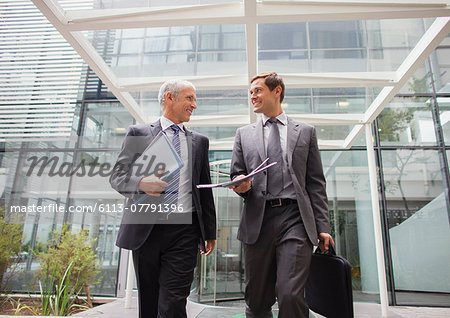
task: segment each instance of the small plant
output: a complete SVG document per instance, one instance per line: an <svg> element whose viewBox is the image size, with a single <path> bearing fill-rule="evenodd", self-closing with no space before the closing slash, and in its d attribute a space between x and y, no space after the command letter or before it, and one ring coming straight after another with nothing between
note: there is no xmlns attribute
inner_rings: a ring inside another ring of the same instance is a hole
<svg viewBox="0 0 450 318"><path fill-rule="evenodd" d="M40 280L39 284L41 296L41 315L44 316L54 315L59 316L66 316L76 309L86 309L90 307L77 304L76 301L81 290L81 288L75 289L78 284L76 283L71 284L70 279L71 273L73 266L73 262L71 262L66 269L62 279L55 284L55 272L51 273L47 270L43 284Z"/></svg>
<svg viewBox="0 0 450 318"><path fill-rule="evenodd" d="M19 299L16 300L12 298L8 298L8 299L11 304L12 308L14 308L14 315L18 315L23 311L27 311L36 316L38 316L40 315L40 311L37 305L30 305L22 303L23 302Z"/></svg>
<svg viewBox="0 0 450 318"><path fill-rule="evenodd" d="M56 292L66 293L70 289L74 291L76 296L83 288L86 294L87 302L91 308L92 304L90 296L89 285L97 283L99 280L98 276L99 272L97 258L92 248L91 241L86 230L82 230L75 234L71 233L68 229L68 225L64 225L61 231L54 231L49 241L49 247L47 251L40 253L38 257L41 265L41 269L38 273L38 277L44 284L41 288L42 297L50 297L49 292L56 283L59 289Z"/></svg>

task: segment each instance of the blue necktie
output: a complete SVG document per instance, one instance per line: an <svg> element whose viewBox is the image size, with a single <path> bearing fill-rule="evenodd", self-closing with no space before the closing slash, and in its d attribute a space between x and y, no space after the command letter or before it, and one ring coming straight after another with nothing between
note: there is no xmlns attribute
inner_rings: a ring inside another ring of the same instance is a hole
<svg viewBox="0 0 450 318"><path fill-rule="evenodd" d="M169 212L174 212L170 205L178 203L178 196L180 176L180 170L177 170L171 177L165 190L164 204L169 204ZM179 136L180 130L179 126L175 125L171 125L170 127L173 131L174 135L173 134L172 144L174 148L180 157L181 159L181 153L180 140Z"/></svg>

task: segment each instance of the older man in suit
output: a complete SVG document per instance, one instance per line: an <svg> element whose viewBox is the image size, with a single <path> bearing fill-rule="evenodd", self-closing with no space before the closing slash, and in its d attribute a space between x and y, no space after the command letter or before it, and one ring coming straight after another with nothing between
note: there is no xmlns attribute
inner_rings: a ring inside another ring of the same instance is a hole
<svg viewBox="0 0 450 318"><path fill-rule="evenodd" d="M246 315L254 318L272 317L271 306L278 300L279 318L293 318L308 317L308 306L304 297L304 289L308 277L313 245L320 243L322 250L327 250L329 245L334 243L330 234L329 216L324 176L314 127L291 119L284 113L281 106L284 96L285 87L282 79L275 72L258 74L251 81L250 94L255 113L262 113L262 118L258 122L238 129L236 134L231 165L231 176L232 180L241 178L257 167L266 157L270 158L268 163L276 161L276 165L255 176L252 181L248 179L233 187L234 191L244 197L245 202L237 237L244 243L246 282L245 300L247 304Z"/></svg>
<svg viewBox="0 0 450 318"><path fill-rule="evenodd" d="M151 124L130 126L110 180L111 186L126 197L123 217L116 243L119 247L132 250L137 280L139 300L139 318L179 318L186 317L186 300L190 290L199 246L204 254L208 255L214 250L216 235L216 217L212 191L208 189L197 190L196 184L211 183L208 156L209 141L205 136L189 130L182 123L190 120L191 113L197 108L195 88L190 82L178 80L166 81L161 87L158 98L164 112L159 120ZM171 179L160 179L165 171L157 171L153 174L147 175L133 172L133 163L158 134L165 134L184 163L183 167L171 175Z"/></svg>

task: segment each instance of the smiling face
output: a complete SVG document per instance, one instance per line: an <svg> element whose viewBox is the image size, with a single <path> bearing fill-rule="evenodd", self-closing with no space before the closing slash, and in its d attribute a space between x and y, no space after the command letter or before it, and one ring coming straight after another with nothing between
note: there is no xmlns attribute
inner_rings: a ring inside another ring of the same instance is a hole
<svg viewBox="0 0 450 318"><path fill-rule="evenodd" d="M197 107L196 102L196 97L195 88L187 86L181 90L176 98L171 92L167 92L163 112L163 116L171 120L174 124L178 124L189 121L191 116L193 112Z"/></svg>
<svg viewBox="0 0 450 318"><path fill-rule="evenodd" d="M281 90L281 86L277 86L271 91L269 87L265 83L265 78L258 78L252 82L250 88L251 102L253 106L253 111L256 113L262 113L269 117L275 117L279 115L282 111L280 99Z"/></svg>

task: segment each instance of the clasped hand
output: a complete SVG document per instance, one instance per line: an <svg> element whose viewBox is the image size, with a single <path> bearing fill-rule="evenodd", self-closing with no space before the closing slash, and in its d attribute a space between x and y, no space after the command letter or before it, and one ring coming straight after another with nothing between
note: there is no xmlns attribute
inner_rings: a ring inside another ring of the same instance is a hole
<svg viewBox="0 0 450 318"><path fill-rule="evenodd" d="M251 186L251 181L250 179L246 179L239 184L237 185L229 186L229 188L234 190L237 193L244 193L250 190ZM247 176L244 175L239 175L234 178L233 181L235 181L243 178Z"/></svg>
<svg viewBox="0 0 450 318"><path fill-rule="evenodd" d="M168 185L168 183L153 175L151 176L145 177L140 181L139 185L139 189L149 195L159 197Z"/></svg>

